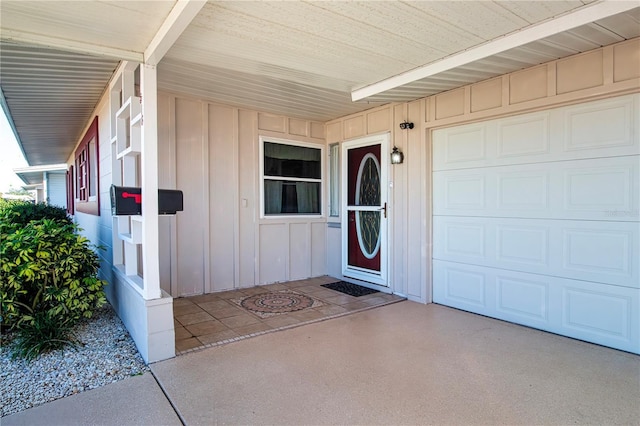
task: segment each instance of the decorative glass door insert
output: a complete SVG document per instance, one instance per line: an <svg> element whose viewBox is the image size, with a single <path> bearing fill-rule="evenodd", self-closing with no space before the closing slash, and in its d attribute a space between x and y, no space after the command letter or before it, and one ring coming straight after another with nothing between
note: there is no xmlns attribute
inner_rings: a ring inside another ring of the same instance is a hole
<svg viewBox="0 0 640 426"><path fill-rule="evenodd" d="M343 143L343 168L346 178L343 182L344 192L346 198L343 221L343 275L380 285L387 286L386 271L387 256L386 241L387 202L386 197L386 163L382 159L382 152L386 152L388 135L381 136Z"/></svg>

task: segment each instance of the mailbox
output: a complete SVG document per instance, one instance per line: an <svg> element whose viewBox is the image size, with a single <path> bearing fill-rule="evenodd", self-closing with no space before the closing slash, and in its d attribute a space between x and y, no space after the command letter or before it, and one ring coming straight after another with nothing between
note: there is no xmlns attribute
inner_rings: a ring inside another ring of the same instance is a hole
<svg viewBox="0 0 640 426"><path fill-rule="evenodd" d="M141 188L133 187L121 187L112 185L110 191L111 199L112 215L118 216L127 215L142 215L141 205L142 199ZM158 214L165 215L170 215L183 210L183 196L182 191L176 190L170 190L160 189L158 193Z"/></svg>
<svg viewBox="0 0 640 426"><path fill-rule="evenodd" d="M175 215L177 211L183 211L183 193L179 190L175 190L159 189L159 196L158 200L159 214L162 215Z"/></svg>
<svg viewBox="0 0 640 426"><path fill-rule="evenodd" d="M111 198L112 215L141 215L141 188L131 187L121 187L112 185L110 190Z"/></svg>

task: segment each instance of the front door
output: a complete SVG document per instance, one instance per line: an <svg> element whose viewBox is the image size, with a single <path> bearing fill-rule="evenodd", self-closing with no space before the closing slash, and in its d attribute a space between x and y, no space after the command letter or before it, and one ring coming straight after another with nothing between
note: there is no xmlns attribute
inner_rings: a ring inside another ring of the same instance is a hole
<svg viewBox="0 0 640 426"><path fill-rule="evenodd" d="M388 218L387 201L387 155L389 143L389 134L383 134L347 142L342 144L342 209L342 271L344 276L377 285L388 287L387 270L388 257L387 242L387 224Z"/></svg>

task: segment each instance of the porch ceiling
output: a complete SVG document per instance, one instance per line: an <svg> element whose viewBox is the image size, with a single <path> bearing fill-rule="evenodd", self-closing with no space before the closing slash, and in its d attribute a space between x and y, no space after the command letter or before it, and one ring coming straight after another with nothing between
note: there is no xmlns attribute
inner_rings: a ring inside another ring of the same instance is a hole
<svg viewBox="0 0 640 426"><path fill-rule="evenodd" d="M346 2L272 2L208 1L158 64L160 89L239 106L309 119L324 121L393 101L408 101L640 35L640 9L637 2L625 2L630 10L600 19L479 59L363 97L363 101L353 102L351 92L500 40L547 21L603 2L579 1L500 1L426 2L420 1ZM28 161L31 165L64 162L70 154L119 60L148 61L147 50L176 5L183 1L150 1L50 2L2 0L1 5L0 83Z"/></svg>
<svg viewBox="0 0 640 426"><path fill-rule="evenodd" d="M23 180L26 185L35 185L42 184L44 176L44 173L55 173L64 174L67 169L65 162L61 164L50 165L44 166L34 166L14 169L15 174Z"/></svg>

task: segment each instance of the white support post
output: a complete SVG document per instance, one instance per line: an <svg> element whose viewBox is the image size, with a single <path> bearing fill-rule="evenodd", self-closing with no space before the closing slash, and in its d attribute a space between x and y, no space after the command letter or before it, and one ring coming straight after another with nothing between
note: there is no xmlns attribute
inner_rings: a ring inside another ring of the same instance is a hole
<svg viewBox="0 0 640 426"><path fill-rule="evenodd" d="M141 93L142 98L141 159L142 214L142 244L143 276L144 282L143 297L147 300L161 298L159 263L159 230L158 207L158 143L157 120L157 74L155 66L140 64Z"/></svg>
<svg viewBox="0 0 640 426"><path fill-rule="evenodd" d="M43 197L46 204L49 204L49 187L48 176L48 172L43 172Z"/></svg>

